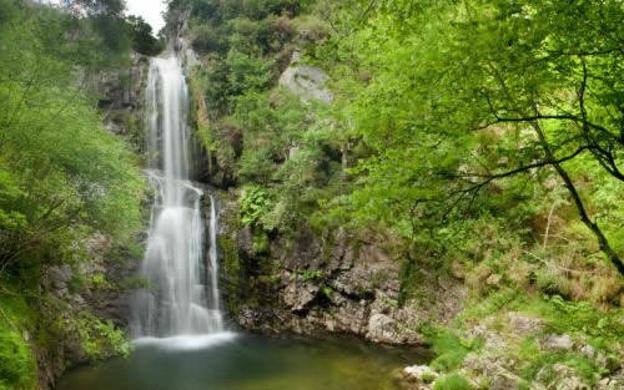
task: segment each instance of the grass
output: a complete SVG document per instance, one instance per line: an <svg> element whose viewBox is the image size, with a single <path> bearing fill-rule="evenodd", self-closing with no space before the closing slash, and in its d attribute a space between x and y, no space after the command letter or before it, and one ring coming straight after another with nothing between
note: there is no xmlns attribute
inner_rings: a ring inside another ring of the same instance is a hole
<svg viewBox="0 0 624 390"><path fill-rule="evenodd" d="M433 390L469 390L473 389L473 387L466 378L459 374L458 373L446 375L441 377L434 383Z"/></svg>
<svg viewBox="0 0 624 390"><path fill-rule="evenodd" d="M449 330L441 328L424 327L421 331L427 336L427 340L431 343L433 351L436 357L430 364L432 368L439 371L448 372L458 368L462 363L466 355L471 351L477 347L478 342L470 343L465 342Z"/></svg>
<svg viewBox="0 0 624 390"><path fill-rule="evenodd" d="M527 338L521 345L517 353L522 365L520 372L520 376L527 381L533 380L541 370L546 369L547 374L555 364L562 364L571 368L588 383L592 384L605 373L601 368L596 365L594 361L574 351L563 351L559 352L553 351L542 351L539 347L538 342L532 338Z"/></svg>

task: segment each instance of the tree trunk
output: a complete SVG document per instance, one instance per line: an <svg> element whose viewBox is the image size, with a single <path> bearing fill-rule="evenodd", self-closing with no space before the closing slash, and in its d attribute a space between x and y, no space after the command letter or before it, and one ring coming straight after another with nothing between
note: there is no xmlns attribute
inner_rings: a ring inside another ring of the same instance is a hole
<svg viewBox="0 0 624 390"><path fill-rule="evenodd" d="M552 165L555 169L563 181L572 198L579 213L581 220L593 233L596 237L598 241L600 249L607 257L609 261L613 264L621 275L624 276L624 263L610 245L605 235L596 223L591 220L580 196L572 180L567 172L556 159L548 143L542 130L536 122L533 122L532 125L536 132L546 155L547 160L553 162Z"/></svg>

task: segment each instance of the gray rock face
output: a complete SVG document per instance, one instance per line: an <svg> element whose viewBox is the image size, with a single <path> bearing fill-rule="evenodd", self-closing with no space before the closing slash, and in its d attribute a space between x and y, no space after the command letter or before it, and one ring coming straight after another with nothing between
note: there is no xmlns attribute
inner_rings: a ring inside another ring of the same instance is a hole
<svg viewBox="0 0 624 390"><path fill-rule="evenodd" d="M326 103L330 103L333 99L333 94L324 86L329 77L321 69L310 66L300 65L288 67L282 74L279 80L279 84L284 87L297 96L306 101L314 99Z"/></svg>
<svg viewBox="0 0 624 390"><path fill-rule="evenodd" d="M451 318L461 307L463 292L458 283L448 283L436 277L429 280L424 275L423 294L432 299L425 304L419 299L399 304L400 288L400 262L390 257L384 239L368 239L365 243L338 230L333 237L320 238L303 225L294 238L272 237L266 251L255 253L252 243L253 234L247 226L228 226L227 221L238 217L238 211L223 201L225 212L222 216L223 236L236 246L236 267L224 256L223 286L239 286L235 289L225 288L226 301L235 321L244 329L267 332L293 332L301 334L341 333L355 335L378 343L395 344L422 344L423 340L416 330L423 321ZM230 268L235 273L227 273Z"/></svg>
<svg viewBox="0 0 624 390"><path fill-rule="evenodd" d="M491 382L490 386L490 390L510 390L519 389L521 381L520 377L510 372L505 370L501 370L494 375Z"/></svg>

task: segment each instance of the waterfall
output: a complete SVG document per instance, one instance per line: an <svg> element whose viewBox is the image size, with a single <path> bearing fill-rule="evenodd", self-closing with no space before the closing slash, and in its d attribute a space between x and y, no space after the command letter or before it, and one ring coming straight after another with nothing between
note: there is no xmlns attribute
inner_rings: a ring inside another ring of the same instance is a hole
<svg viewBox="0 0 624 390"><path fill-rule="evenodd" d="M190 181L190 130L187 123L188 107L188 91L181 65L175 56L171 55L165 58L153 58L151 61L146 92L146 103L148 134L148 178L155 191L146 251L140 272L147 285L135 294L133 302L133 319L130 330L136 337L165 337L216 333L224 330L219 300L216 238L217 234L217 210L214 197L210 195L209 253L208 265L204 260L204 239L205 227L201 207L203 192Z"/></svg>

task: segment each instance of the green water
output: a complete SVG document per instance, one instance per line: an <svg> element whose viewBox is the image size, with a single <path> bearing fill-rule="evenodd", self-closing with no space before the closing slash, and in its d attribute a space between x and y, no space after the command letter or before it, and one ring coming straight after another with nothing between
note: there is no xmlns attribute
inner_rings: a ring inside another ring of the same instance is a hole
<svg viewBox="0 0 624 390"><path fill-rule="evenodd" d="M239 335L201 342L191 340L180 340L169 342L150 342L138 344L130 358L107 361L97 366L83 367L72 371L62 378L57 390L208 390L215 389L242 390L299 389L303 390L332 389L372 389L397 389L392 373L406 365L424 361L420 353L405 350L377 347L352 340L339 339L324 341L294 338L273 338L249 335Z"/></svg>

